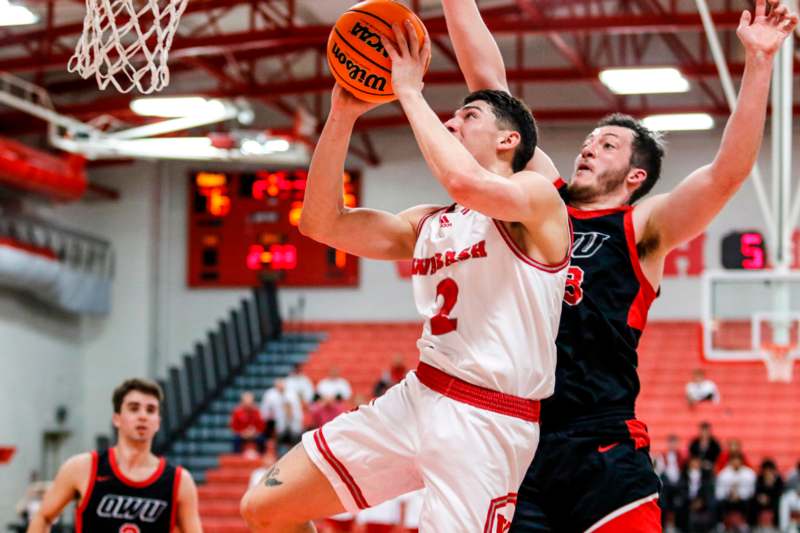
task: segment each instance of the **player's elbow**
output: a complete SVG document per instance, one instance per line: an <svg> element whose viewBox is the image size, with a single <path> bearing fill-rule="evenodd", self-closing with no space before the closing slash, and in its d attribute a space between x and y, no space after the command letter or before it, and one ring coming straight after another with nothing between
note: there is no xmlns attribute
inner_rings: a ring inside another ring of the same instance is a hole
<svg viewBox="0 0 800 533"><path fill-rule="evenodd" d="M467 205L469 199L474 192L474 181L472 176L462 171L447 171L443 177L442 183L448 193L453 200L460 204Z"/></svg>

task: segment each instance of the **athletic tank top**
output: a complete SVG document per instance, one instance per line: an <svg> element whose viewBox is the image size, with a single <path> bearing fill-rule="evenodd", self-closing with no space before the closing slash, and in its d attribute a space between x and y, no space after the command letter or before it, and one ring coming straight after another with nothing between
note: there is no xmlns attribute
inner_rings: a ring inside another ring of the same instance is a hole
<svg viewBox="0 0 800 533"><path fill-rule="evenodd" d="M175 528L178 492L181 475L181 468L170 465L162 458L157 469L149 479L139 482L127 479L117 465L114 447L105 452L92 451L92 469L88 488L77 511L76 533L169 533Z"/></svg>
<svg viewBox="0 0 800 533"><path fill-rule="evenodd" d="M500 392L528 399L539 399L549 396L553 391L556 356L555 342L567 274L568 257L558 265L544 265L530 258L518 247L503 223L472 210L455 205L433 212L420 221L412 266L413 291L417 310L425 319L421 337L418 341L420 360L464 381Z"/></svg>
<svg viewBox="0 0 800 533"><path fill-rule="evenodd" d="M542 430L557 427L573 421L596 417L628 419L634 418L634 405L640 389L637 371L638 362L637 347L656 293L641 271L633 227L633 206L623 206L618 208L585 212L568 206L574 233L571 261L557 339L558 359L554 395L542 403ZM566 201L566 187L561 183L559 189Z"/></svg>

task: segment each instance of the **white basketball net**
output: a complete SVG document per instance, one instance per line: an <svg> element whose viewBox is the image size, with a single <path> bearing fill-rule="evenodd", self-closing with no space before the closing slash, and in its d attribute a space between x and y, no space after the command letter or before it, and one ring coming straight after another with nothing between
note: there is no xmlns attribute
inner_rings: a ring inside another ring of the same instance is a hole
<svg viewBox="0 0 800 533"><path fill-rule="evenodd" d="M764 363L767 369L767 379L771 382L791 382L793 378L794 354L794 346L788 345L767 344L763 346Z"/></svg>
<svg viewBox="0 0 800 533"><path fill-rule="evenodd" d="M135 88L145 94L163 89L169 83L168 53L181 16L185 10L188 0L86 0L87 13L84 22L83 33L68 64L68 70L80 74L84 79L94 75L100 88L105 89L110 82L121 92L128 92Z"/></svg>

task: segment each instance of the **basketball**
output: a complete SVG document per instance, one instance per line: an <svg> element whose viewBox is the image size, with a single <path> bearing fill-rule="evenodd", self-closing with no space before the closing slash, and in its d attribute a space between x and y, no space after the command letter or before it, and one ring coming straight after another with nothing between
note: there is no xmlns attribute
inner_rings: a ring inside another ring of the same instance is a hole
<svg viewBox="0 0 800 533"><path fill-rule="evenodd" d="M331 32L327 46L327 56L329 67L337 83L354 96L364 101L380 103L390 101L395 99L391 82L391 60L381 41L381 35L393 35L392 24L400 24L407 19L411 19L421 45L425 38L425 28L419 17L403 4L392 0L367 0L353 6L340 16Z"/></svg>

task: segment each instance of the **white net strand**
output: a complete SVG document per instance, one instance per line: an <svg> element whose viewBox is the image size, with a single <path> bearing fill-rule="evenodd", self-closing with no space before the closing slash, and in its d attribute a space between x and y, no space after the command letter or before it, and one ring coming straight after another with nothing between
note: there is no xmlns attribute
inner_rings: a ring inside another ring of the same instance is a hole
<svg viewBox="0 0 800 533"><path fill-rule="evenodd" d="M767 379L771 382L781 382L788 383L793 380L794 355L792 353L794 347L790 346L771 345L764 347L763 356L767 371Z"/></svg>
<svg viewBox="0 0 800 533"><path fill-rule="evenodd" d="M181 17L189 0L86 0L86 14L83 33L77 44L75 52L68 64L68 71L77 73L86 79L94 75L100 88L105 89L110 82L121 92L128 92L135 88L145 94L163 89L169 84L168 54Z"/></svg>

